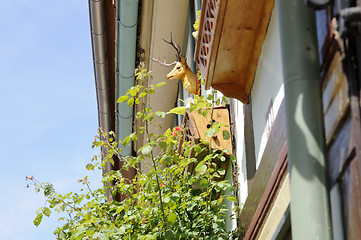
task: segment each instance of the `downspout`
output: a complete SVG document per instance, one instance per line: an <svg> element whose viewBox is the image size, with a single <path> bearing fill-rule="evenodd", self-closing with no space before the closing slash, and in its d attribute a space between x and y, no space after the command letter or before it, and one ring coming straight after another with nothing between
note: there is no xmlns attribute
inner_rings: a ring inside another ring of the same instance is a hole
<svg viewBox="0 0 361 240"><path fill-rule="evenodd" d="M108 70L106 54L106 40L105 27L104 4L104 0L89 0L88 5L89 3L90 19L91 37L93 49L93 60L95 76L97 98L98 110L98 119L100 128L105 132L109 132L111 129L111 112L109 102L110 104L110 96L109 81L107 72ZM108 162L104 168L104 172L107 172L111 170L111 166ZM105 155L107 154L107 149L102 147L102 154Z"/></svg>
<svg viewBox="0 0 361 240"><path fill-rule="evenodd" d="M137 30L138 8L138 0L119 0L117 3L117 22L116 45L118 49L116 51L116 69L117 73L116 99L126 94L127 90L133 86L134 86L134 82L136 54ZM116 108L116 135L119 140L124 140L128 135L132 133L133 115L133 107L129 107L126 103L117 103ZM119 145L122 150L122 156L131 156L131 148L129 145L125 146Z"/></svg>
<svg viewBox="0 0 361 240"><path fill-rule="evenodd" d="M278 0L278 7L283 68L285 97L287 132L289 169L290 175L291 210L292 239L296 240L313 239L320 239L327 240L332 239L331 230L330 210L328 190L328 184L324 130L320 72L316 32L315 16L314 12L306 7L302 0Z"/></svg>

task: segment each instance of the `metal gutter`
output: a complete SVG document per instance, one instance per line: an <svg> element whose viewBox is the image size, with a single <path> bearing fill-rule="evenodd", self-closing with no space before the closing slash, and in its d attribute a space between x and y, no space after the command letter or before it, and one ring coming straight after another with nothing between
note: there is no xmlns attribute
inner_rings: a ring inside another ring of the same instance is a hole
<svg viewBox="0 0 361 240"><path fill-rule="evenodd" d="M100 129L101 127L105 133L111 130L111 122L110 115L111 117L110 100L110 94L109 81L107 72L108 70L108 66L106 54L106 32L105 27L104 4L104 0L88 0L89 7L90 23L93 58L97 98L98 110L98 117ZM107 164L104 171L109 171L111 168L110 164ZM106 153L106 149L102 147L102 154Z"/></svg>
<svg viewBox="0 0 361 240"><path fill-rule="evenodd" d="M286 114L289 168L290 176L291 210L292 239L296 240L313 239L320 239L327 240L332 239L328 184L324 130L321 84L315 18L314 12L306 7L302 0L278 0L278 7L282 57L284 80Z"/></svg>
<svg viewBox="0 0 361 240"><path fill-rule="evenodd" d="M116 99L126 94L127 90L133 86L134 86L134 73L136 57L137 28L138 14L138 0L121 0L117 2L117 19L116 44L117 48L116 53L116 72L117 76L116 87ZM116 134L117 138L122 140L130 134L132 133L133 115L133 107L129 107L126 103L117 103L116 108ZM131 148L129 145L124 147L120 146L122 149L122 155L127 156L131 155Z"/></svg>

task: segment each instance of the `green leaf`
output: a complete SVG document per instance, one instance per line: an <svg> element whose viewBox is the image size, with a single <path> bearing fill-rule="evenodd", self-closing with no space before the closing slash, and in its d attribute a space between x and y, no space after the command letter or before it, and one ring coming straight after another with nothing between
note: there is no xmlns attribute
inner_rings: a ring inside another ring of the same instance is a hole
<svg viewBox="0 0 361 240"><path fill-rule="evenodd" d="M230 134L228 130L223 130L222 134L223 132L223 139L225 140L229 140L230 138Z"/></svg>
<svg viewBox="0 0 361 240"><path fill-rule="evenodd" d="M206 189L208 187L208 183L207 179L203 178L199 183L200 183L200 187L203 189Z"/></svg>
<svg viewBox="0 0 361 240"><path fill-rule="evenodd" d="M171 157L170 156L166 156L164 159L164 164L168 165L168 163L169 165L171 161Z"/></svg>
<svg viewBox="0 0 361 240"><path fill-rule="evenodd" d="M209 137L211 137L216 133L216 129L212 128L211 128L206 131L206 135Z"/></svg>
<svg viewBox="0 0 361 240"><path fill-rule="evenodd" d="M109 235L106 233L104 231L100 238L102 240L109 240Z"/></svg>
<svg viewBox="0 0 361 240"><path fill-rule="evenodd" d="M90 163L89 163L86 165L86 169L89 170L94 169L94 165Z"/></svg>
<svg viewBox="0 0 361 240"><path fill-rule="evenodd" d="M60 213L64 211L65 209L65 205L62 203L60 203L55 206L55 211L58 213Z"/></svg>
<svg viewBox="0 0 361 240"><path fill-rule="evenodd" d="M124 226L122 226L118 228L118 233L122 235L123 234L125 234L126 230Z"/></svg>
<svg viewBox="0 0 361 240"><path fill-rule="evenodd" d="M117 103L122 103L128 100L130 98L126 95L119 97L117 101Z"/></svg>
<svg viewBox="0 0 361 240"><path fill-rule="evenodd" d="M147 155L151 153L152 149L153 148L149 145L144 146L141 150L142 154Z"/></svg>
<svg viewBox="0 0 361 240"><path fill-rule="evenodd" d="M218 191L218 192L222 190L225 190L225 183L223 182L218 182L216 186L215 187L216 191Z"/></svg>
<svg viewBox="0 0 361 240"><path fill-rule="evenodd" d="M220 105L221 101L222 100L218 98L216 101L216 105Z"/></svg>
<svg viewBox="0 0 361 240"><path fill-rule="evenodd" d="M168 229L165 234L165 239L168 240L175 240L176 239L175 236L174 232L170 229Z"/></svg>
<svg viewBox="0 0 361 240"><path fill-rule="evenodd" d="M202 148L198 145L195 145L194 148L195 152L198 154L202 152Z"/></svg>
<svg viewBox="0 0 361 240"><path fill-rule="evenodd" d="M172 224L174 224L176 221L176 214L175 214L171 212L171 214L170 212L167 218L168 222Z"/></svg>
<svg viewBox="0 0 361 240"><path fill-rule="evenodd" d="M167 143L165 141L161 141L160 143L159 141L159 145L162 150L165 151L167 150Z"/></svg>
<svg viewBox="0 0 361 240"><path fill-rule="evenodd" d="M138 137L136 133L134 132L135 133L131 133L129 136L132 141L137 141L138 139Z"/></svg>
<svg viewBox="0 0 361 240"><path fill-rule="evenodd" d="M155 87L160 87L166 84L166 82L162 82L158 83Z"/></svg>
<svg viewBox="0 0 361 240"><path fill-rule="evenodd" d="M235 197L231 196L227 196L226 198L230 201L237 202L237 199Z"/></svg>
<svg viewBox="0 0 361 240"><path fill-rule="evenodd" d="M142 117L143 116L143 112L137 112L136 117L138 119Z"/></svg>
<svg viewBox="0 0 361 240"><path fill-rule="evenodd" d="M169 196L166 196L163 198L163 202L167 204L168 203L169 203L171 199L170 198Z"/></svg>
<svg viewBox="0 0 361 240"><path fill-rule="evenodd" d="M134 87L128 90L129 94L133 97L138 93L139 89L138 87Z"/></svg>
<svg viewBox="0 0 361 240"><path fill-rule="evenodd" d="M45 197L51 198L52 197L55 195L55 191L52 185L50 184L48 184L44 186L44 193Z"/></svg>
<svg viewBox="0 0 361 240"><path fill-rule="evenodd" d="M141 98L147 95L147 92L143 91L144 92L140 93L138 97Z"/></svg>
<svg viewBox="0 0 361 240"><path fill-rule="evenodd" d="M143 121L149 120L150 121L154 120L153 119L153 113L152 112L144 116Z"/></svg>
<svg viewBox="0 0 361 240"><path fill-rule="evenodd" d="M226 170L222 169L221 169L220 170L219 168L218 173L223 176L224 174L225 176Z"/></svg>
<svg viewBox="0 0 361 240"><path fill-rule="evenodd" d="M200 174L204 174L207 170L207 166L202 163L204 162L200 162L197 166L195 170L196 170L196 172Z"/></svg>
<svg viewBox="0 0 361 240"><path fill-rule="evenodd" d="M169 111L171 113L184 115L185 113L185 108L183 105L182 107L178 107L174 108Z"/></svg>
<svg viewBox="0 0 361 240"><path fill-rule="evenodd" d="M224 96L222 96L222 100L223 104L229 104L229 102L230 102L228 97Z"/></svg>
<svg viewBox="0 0 361 240"><path fill-rule="evenodd" d="M82 226L79 230L79 228L73 232L73 234L70 239L74 239L76 240L80 239L78 240L82 239L83 235L83 234L85 231L85 230Z"/></svg>
<svg viewBox="0 0 361 240"><path fill-rule="evenodd" d="M186 148L186 150L184 152L184 156L187 157L188 157L191 150L191 148Z"/></svg>
<svg viewBox="0 0 361 240"><path fill-rule="evenodd" d="M193 38L196 39L197 39L198 35L198 31L193 31L192 34Z"/></svg>
<svg viewBox="0 0 361 240"><path fill-rule="evenodd" d="M128 136L121 142L123 146L127 146L125 145L129 144L130 140L131 140L130 136Z"/></svg>
<svg viewBox="0 0 361 240"><path fill-rule="evenodd" d="M58 235L58 240L66 240L66 235L62 230Z"/></svg>
<svg viewBox="0 0 361 240"><path fill-rule="evenodd" d="M197 109L197 105L192 103L191 102L190 111L191 112L192 112L196 110Z"/></svg>
<svg viewBox="0 0 361 240"><path fill-rule="evenodd" d="M134 104L134 98L133 97L129 99L127 103L128 106L133 106Z"/></svg>
<svg viewBox="0 0 361 240"><path fill-rule="evenodd" d="M224 191L226 190L233 191L234 187L230 184L226 182L218 182L216 186L216 190L219 191L223 190Z"/></svg>
<svg viewBox="0 0 361 240"><path fill-rule="evenodd" d="M177 192L176 192L172 194L171 199L173 202L176 202L180 197L179 193Z"/></svg>
<svg viewBox="0 0 361 240"><path fill-rule="evenodd" d="M35 226L39 226L40 222L41 223L43 216L43 214L41 213L37 215L33 222Z"/></svg>
<svg viewBox="0 0 361 240"><path fill-rule="evenodd" d="M204 165L204 162L202 161L198 163L195 169L196 172L198 172L200 168Z"/></svg>
<svg viewBox="0 0 361 240"><path fill-rule="evenodd" d="M45 216L49 217L51 213L50 209L48 207L44 207L42 210L42 212Z"/></svg>
<svg viewBox="0 0 361 240"><path fill-rule="evenodd" d="M222 151L223 153L227 153L231 151L227 148L228 149L223 149Z"/></svg>
<svg viewBox="0 0 361 240"><path fill-rule="evenodd" d="M235 163L236 161L236 157L232 154L229 155L229 156L232 163Z"/></svg>
<svg viewBox="0 0 361 240"><path fill-rule="evenodd" d="M161 118L165 118L166 113L161 111L157 111L155 114Z"/></svg>

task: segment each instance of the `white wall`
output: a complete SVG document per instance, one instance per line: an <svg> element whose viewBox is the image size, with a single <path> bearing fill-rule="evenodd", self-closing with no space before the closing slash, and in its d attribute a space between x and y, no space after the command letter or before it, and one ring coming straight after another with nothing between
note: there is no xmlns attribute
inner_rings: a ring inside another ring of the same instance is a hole
<svg viewBox="0 0 361 240"><path fill-rule="evenodd" d="M277 9L276 6L273 10L267 34L263 45L256 72L254 84L252 88L251 95L252 108L255 144L255 149L257 165L257 169L260 162L268 139L267 135L266 122L267 114L271 101L273 101L273 105L272 109L274 118L276 117L281 103L284 97L282 67L280 42L279 33L278 16Z"/></svg>
<svg viewBox="0 0 361 240"><path fill-rule="evenodd" d="M277 9L274 8L271 18L266 37L264 41L255 76L254 84L252 88L251 95L252 110L255 142L255 149L257 165L257 169L261 160L266 143L268 139L267 134L266 117L270 102L273 101L273 107L272 107L274 118L275 118L278 112L279 108L284 96L280 42L279 35L278 18ZM237 164L239 168L238 176L239 190L239 200L240 204L244 203L248 195L247 177L244 136L244 119L243 104L235 99L231 99L234 108L235 120L234 124L235 134L235 141Z"/></svg>

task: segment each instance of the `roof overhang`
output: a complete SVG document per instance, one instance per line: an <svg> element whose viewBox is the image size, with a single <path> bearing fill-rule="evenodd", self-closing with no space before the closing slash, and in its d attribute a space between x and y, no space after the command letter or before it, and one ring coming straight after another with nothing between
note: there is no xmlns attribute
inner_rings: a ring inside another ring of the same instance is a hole
<svg viewBox="0 0 361 240"><path fill-rule="evenodd" d="M258 1L248 0L229 0L217 1L207 0L203 2L201 15L195 56L195 60L203 76L206 80L206 89L212 87L220 91L225 95L229 97L235 98L245 103L249 103L249 97L253 83L258 61L274 4L274 0L262 0Z"/></svg>

